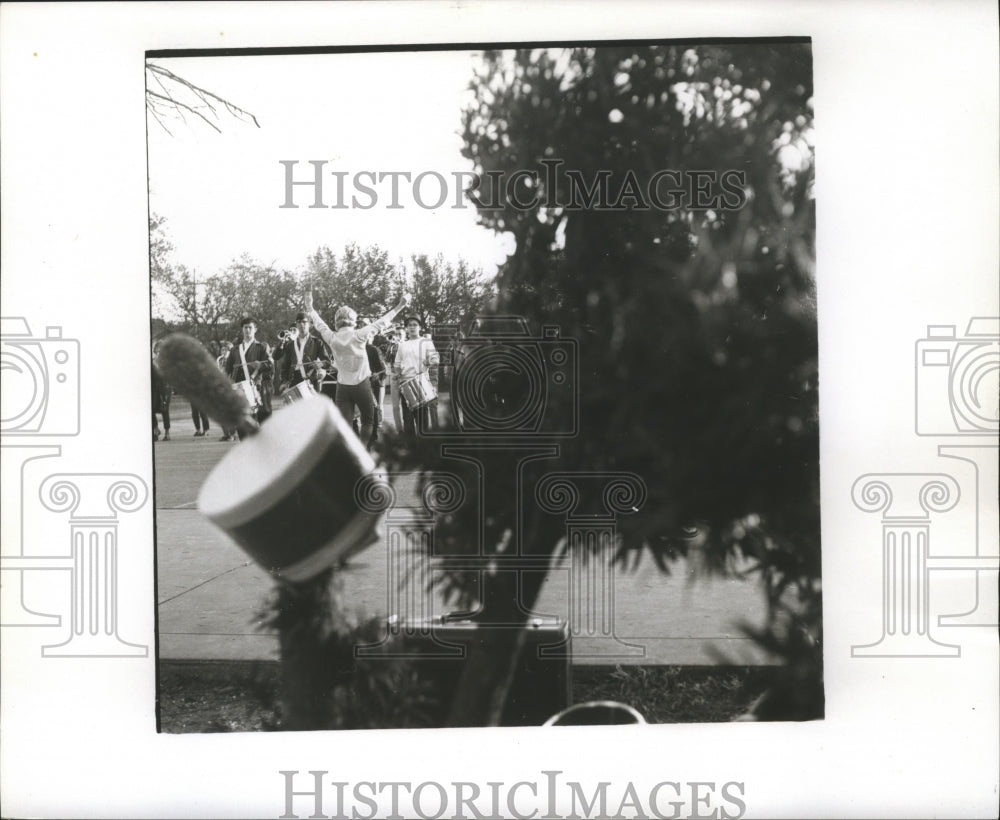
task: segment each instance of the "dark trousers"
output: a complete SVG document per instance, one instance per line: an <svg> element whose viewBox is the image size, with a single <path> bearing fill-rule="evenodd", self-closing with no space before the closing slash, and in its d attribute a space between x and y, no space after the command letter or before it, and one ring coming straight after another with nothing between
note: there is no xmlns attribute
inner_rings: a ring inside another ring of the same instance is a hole
<svg viewBox="0 0 1000 820"><path fill-rule="evenodd" d="M207 433L210 428L210 424L208 416L193 404L191 406L192 418L196 431L200 430Z"/></svg>
<svg viewBox="0 0 1000 820"><path fill-rule="evenodd" d="M419 432L421 433L438 427L437 410L438 403L436 398L412 412L405 398L401 398L401 407L404 432L409 435L413 435Z"/></svg>
<svg viewBox="0 0 1000 820"><path fill-rule="evenodd" d="M361 419L359 437L367 446L371 439L374 427L375 409L375 401L369 380L365 379L357 385L346 385L338 382L336 394L336 404L344 418L349 424L353 420L355 408L359 411Z"/></svg>
<svg viewBox="0 0 1000 820"><path fill-rule="evenodd" d="M164 430L169 431L171 426L170 418L169 403L163 403L160 407L160 414L163 420L163 426ZM155 409L152 414L152 423L153 429L158 429L157 411Z"/></svg>

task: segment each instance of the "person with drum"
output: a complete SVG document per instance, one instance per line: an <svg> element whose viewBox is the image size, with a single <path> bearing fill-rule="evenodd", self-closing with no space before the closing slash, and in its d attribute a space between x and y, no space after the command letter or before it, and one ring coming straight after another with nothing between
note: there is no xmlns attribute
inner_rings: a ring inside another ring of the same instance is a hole
<svg viewBox="0 0 1000 820"><path fill-rule="evenodd" d="M375 414L375 401L370 382L372 372L365 346L379 333L388 327L395 316L405 308L408 302L405 296L387 313L379 319L363 328L357 328L357 312L347 306L342 306L335 314L335 331L329 328L313 306L312 292L308 290L306 301L307 311L321 337L330 349L337 372L336 404L344 418L349 421L353 418L356 407L361 416L360 439L367 447L372 439Z"/></svg>
<svg viewBox="0 0 1000 820"><path fill-rule="evenodd" d="M295 335L286 339L282 347L282 354L278 364L279 374L279 392L283 393L290 388L308 381L318 393L327 374L322 361L329 357L322 340L311 334L311 319L307 313L300 311L295 318Z"/></svg>
<svg viewBox="0 0 1000 820"><path fill-rule="evenodd" d="M411 435L416 434L418 426L421 432L430 429L432 424L432 414L436 414L436 390L437 368L441 359L432 340L422 337L422 324L418 317L406 317L404 323L405 339L400 342L396 354L394 365L396 380L400 387L403 424L404 432ZM406 384L412 379L427 380L434 395L430 400L415 407L410 407L414 402L412 398L408 400Z"/></svg>
<svg viewBox="0 0 1000 820"><path fill-rule="evenodd" d="M260 424L271 415L271 389L268 383L273 375L273 362L269 345L255 338L257 328L256 321L250 317L245 317L241 322L241 340L231 350L227 360L227 372L235 384L243 384L244 393L250 392L248 399L256 419Z"/></svg>

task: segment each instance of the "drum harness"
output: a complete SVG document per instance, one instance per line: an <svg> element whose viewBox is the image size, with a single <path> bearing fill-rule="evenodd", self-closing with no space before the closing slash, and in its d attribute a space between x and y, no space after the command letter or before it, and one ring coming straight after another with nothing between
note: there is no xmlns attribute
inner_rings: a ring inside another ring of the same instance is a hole
<svg viewBox="0 0 1000 820"><path fill-rule="evenodd" d="M251 385L254 395L254 401L260 402L259 390L257 386L254 382L251 376L245 354L246 347L243 342L240 342L239 349L241 362L245 379Z"/></svg>
<svg viewBox="0 0 1000 820"><path fill-rule="evenodd" d="M305 345L308 343L309 337L307 336L300 346L298 335L293 339L293 343L296 355L297 366L303 380L308 380L303 361L303 354Z"/></svg>
<svg viewBox="0 0 1000 820"><path fill-rule="evenodd" d="M239 349L240 357L243 369L244 379L248 381L252 381L252 379L245 356L245 346L243 342L240 342Z"/></svg>

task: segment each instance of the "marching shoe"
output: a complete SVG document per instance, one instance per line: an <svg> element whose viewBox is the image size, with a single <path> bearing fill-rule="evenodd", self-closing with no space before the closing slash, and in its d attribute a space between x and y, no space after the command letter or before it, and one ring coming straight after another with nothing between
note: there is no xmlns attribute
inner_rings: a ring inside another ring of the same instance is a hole
<svg viewBox="0 0 1000 820"><path fill-rule="evenodd" d="M166 432L163 437L164 442L165 441L169 441L171 440L170 433Z"/></svg>

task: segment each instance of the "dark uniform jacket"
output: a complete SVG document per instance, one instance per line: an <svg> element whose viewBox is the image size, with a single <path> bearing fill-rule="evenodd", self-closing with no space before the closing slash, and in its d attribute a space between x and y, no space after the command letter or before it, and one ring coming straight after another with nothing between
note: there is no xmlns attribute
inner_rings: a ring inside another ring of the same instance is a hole
<svg viewBox="0 0 1000 820"><path fill-rule="evenodd" d="M249 380L257 382L262 378L273 373L273 365L269 345L256 339L245 352L245 357L250 373L244 373L240 350L241 340L237 340L230 352L226 364L226 372L234 382ZM257 367L253 367L254 363L259 363Z"/></svg>
<svg viewBox="0 0 1000 820"><path fill-rule="evenodd" d="M326 370L330 370L329 360L330 354L322 340L315 336L310 336L303 347L302 360L307 378L317 386L316 371L320 365ZM294 340L289 339L282 346L279 353L280 357L277 363L279 374L279 383L282 387L295 385L304 380L298 365Z"/></svg>

